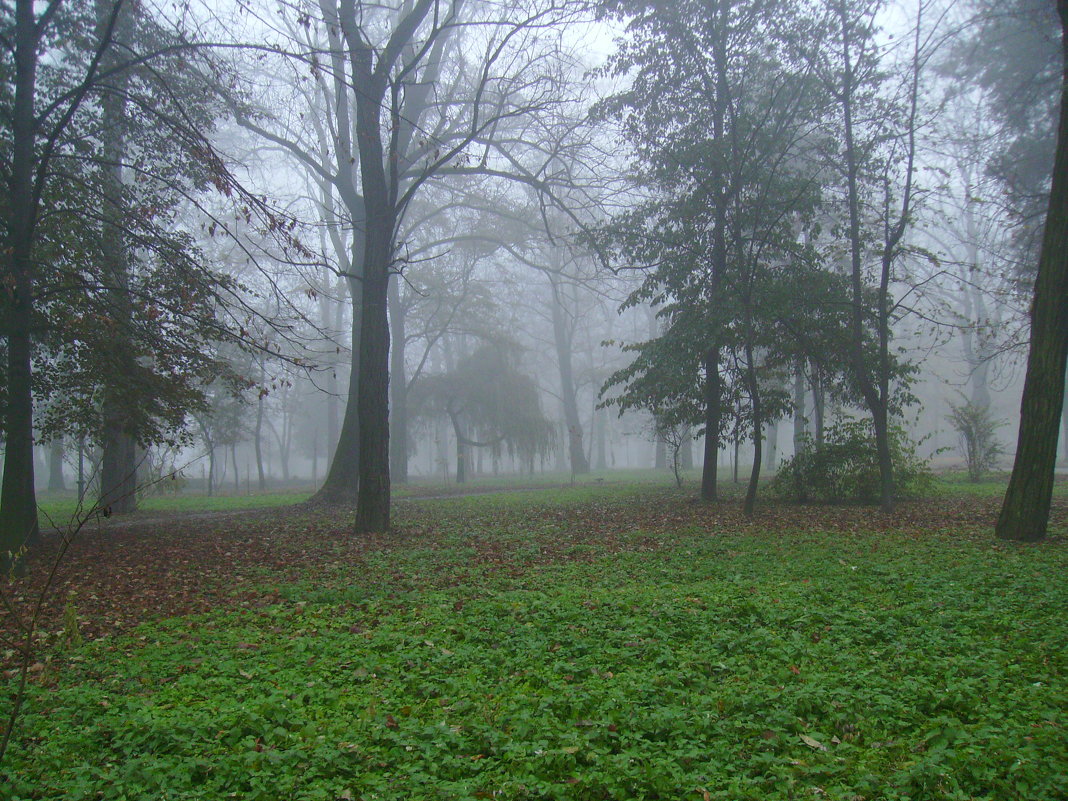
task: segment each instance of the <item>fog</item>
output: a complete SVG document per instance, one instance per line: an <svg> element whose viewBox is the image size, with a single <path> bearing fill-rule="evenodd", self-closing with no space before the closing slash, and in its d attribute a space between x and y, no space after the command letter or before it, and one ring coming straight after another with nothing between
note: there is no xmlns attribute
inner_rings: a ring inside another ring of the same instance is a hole
<svg viewBox="0 0 1068 801"><path fill-rule="evenodd" d="M874 465L911 448L935 470L966 471L969 452L961 412L984 431L981 475L1012 467L1029 337L1028 317L1052 170L1061 72L1059 34L1051 5L1033 0L952 2L708 2L698 22L666 4L510 0L494 3L419 0L366 4L351 0L166 4L64 4L39 43L37 85L18 85L10 57L2 102L13 122L4 141L10 264L5 267L4 543L21 543L37 527L33 493L66 493L119 514L151 494L255 494L290 489L355 512L358 531L389 528L391 499L407 485L518 485L612 479L612 471L670 471L714 501L718 482L750 482L750 512L758 485L799 452L835 440L853 420L867 431ZM5 5L2 24L12 48L29 36ZM882 486L883 506L907 490L901 481ZM20 128L22 100L38 116Z"/></svg>

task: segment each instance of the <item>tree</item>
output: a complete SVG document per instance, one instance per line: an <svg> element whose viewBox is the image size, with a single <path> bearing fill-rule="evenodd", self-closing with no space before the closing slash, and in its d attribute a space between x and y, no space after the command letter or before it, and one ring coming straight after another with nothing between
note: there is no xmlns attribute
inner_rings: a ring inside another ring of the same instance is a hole
<svg viewBox="0 0 1068 801"><path fill-rule="evenodd" d="M51 164L67 130L80 109L99 72L102 57L109 46L121 0L116 0L91 53L66 64L53 64L44 55L66 31L64 26L70 23L62 0L53 0L42 7L31 0L16 0L14 7L5 3L2 22L7 84L3 99L11 126L9 148L5 148L3 169L6 187L0 310L5 335L7 360L5 389L6 413L4 423L5 458L3 484L0 494L0 567L7 569L39 535L34 487L32 358L36 292L39 275L37 256L42 200L51 186ZM45 93L55 85L56 93L50 96Z"/></svg>
<svg viewBox="0 0 1068 801"><path fill-rule="evenodd" d="M994 420L990 414L989 404L978 404L974 401L964 400L958 405L951 404L951 413L947 418L958 434L965 459L969 480L973 482L980 481L984 473L994 467L999 456L1004 453L1004 449L996 437L996 431L1004 422Z"/></svg>
<svg viewBox="0 0 1068 801"><path fill-rule="evenodd" d="M453 370L442 374L425 376L418 387L418 406L423 414L445 416L452 425L456 443L457 483L465 483L468 448L488 447L498 454L504 445L510 454L526 461L547 453L554 443L554 427L542 412L536 384L532 379L517 370L517 349L499 344L484 344L457 362Z"/></svg>
<svg viewBox="0 0 1068 801"><path fill-rule="evenodd" d="M856 385L872 417L880 468L882 510L892 511L895 495L890 435L891 416L896 394L894 360L890 347L894 323L902 312L893 295L896 265L902 259L918 193L915 178L921 73L934 52L935 39L925 25L926 0L919 1L907 51L896 74L901 83L893 93L888 89L887 59L878 38L877 18L883 7L883 0L825 0L823 16L801 46L828 96L827 171L837 172L843 185L846 207L844 228L849 247L847 260L851 291L851 314L848 356Z"/></svg>
<svg viewBox="0 0 1068 801"><path fill-rule="evenodd" d="M609 71L630 79L628 88L600 104L599 114L619 120L633 150L642 200L607 227L605 239L623 265L649 265L643 285L627 303L649 302L659 307L666 324L663 347L647 344L632 369L618 372L608 383L630 383L623 396L651 408L667 403L697 404L706 439L701 498L715 501L720 437L728 426L727 411L727 373L742 365L750 398L754 438L761 437L763 407L756 375L759 293L767 283L757 278L784 261L808 225L817 182L800 157L813 126L813 85L789 47L803 18L800 9L771 3L722 1L697 3L624 2L607 4L610 13L627 19L627 33ZM660 370L654 353L667 355L671 369ZM667 380L643 380L656 374Z"/></svg>
<svg viewBox="0 0 1068 801"><path fill-rule="evenodd" d="M1054 476L1058 433L1064 398L1066 362L1068 358L1068 0L1056 0L1062 35L1062 76L1061 105L1051 189L1031 309L1031 335L1021 408L1020 428L1013 470L995 532L999 538L1026 541L1042 540L1046 534Z"/></svg>

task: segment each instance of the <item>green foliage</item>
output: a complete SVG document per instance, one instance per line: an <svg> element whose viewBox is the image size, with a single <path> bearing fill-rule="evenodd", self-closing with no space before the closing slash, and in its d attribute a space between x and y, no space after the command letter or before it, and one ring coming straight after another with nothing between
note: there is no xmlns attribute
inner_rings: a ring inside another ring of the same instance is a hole
<svg viewBox="0 0 1068 801"><path fill-rule="evenodd" d="M468 499L434 506L435 542L400 539L387 552L364 550L364 567L334 580L278 587L282 604L159 621L126 636L86 644L62 670L45 669L34 682L23 736L0 783L0 797L11 799L354 799L681 799L688 801L882 800L1054 799L1068 783L1068 712L1062 703L1068 666L1064 548L1000 548L981 537L854 530L847 536L812 528L788 537L780 530L675 525L615 532L625 550L611 551L606 537L571 546L570 560L504 571L479 559L480 548L535 556L555 546L581 516L608 513L633 520L651 508L677 512L680 494L603 488L554 501L550 495Z"/></svg>
<svg viewBox="0 0 1068 801"><path fill-rule="evenodd" d="M989 406L976 404L968 401L960 405L950 404L952 412L947 418L959 435L962 452L965 457L969 481L979 482L985 474L995 467L998 458L1005 452L1003 446L996 438L996 430L1004 425L1003 421L994 420L991 415Z"/></svg>
<svg viewBox="0 0 1068 801"><path fill-rule="evenodd" d="M877 502L880 497L880 475L873 429L869 420L840 420L827 429L823 443L818 445L808 437L792 458L783 463L769 488L772 494L792 498L800 502L817 501L834 503L845 502ZM915 447L900 428L892 427L890 441L897 497L915 497L929 490L932 477L926 461L917 457Z"/></svg>

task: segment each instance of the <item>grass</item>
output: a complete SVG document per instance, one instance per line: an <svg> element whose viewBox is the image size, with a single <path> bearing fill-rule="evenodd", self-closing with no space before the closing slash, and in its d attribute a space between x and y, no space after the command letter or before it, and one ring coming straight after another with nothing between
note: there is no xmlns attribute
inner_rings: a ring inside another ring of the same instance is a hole
<svg viewBox="0 0 1068 801"><path fill-rule="evenodd" d="M650 486L671 486L675 479L670 471L647 469L598 470L578 477L565 472L543 472L532 475L515 474L479 475L460 485L429 476L414 476L408 484L393 486L393 497L398 500L501 489L575 487L621 484ZM196 493L150 496L140 502L140 512L146 514L177 512L236 511L299 504L312 496L312 489L280 490L233 495L224 493L212 496ZM931 492L937 496L995 498L1003 494L1008 481L1008 473L993 475L977 483L970 482L961 470L936 473ZM72 518L78 506L72 493L42 493L38 497L42 521L53 520L55 525L61 525ZM700 479L700 470L689 470L682 473L687 486L693 488ZM1054 486L1054 497L1068 497L1068 480L1060 480ZM739 485L721 480L721 491L729 497L737 494ZM748 476L747 466L740 473Z"/></svg>
<svg viewBox="0 0 1068 801"><path fill-rule="evenodd" d="M219 495L209 496L201 494L167 495L150 496L140 500L138 514L148 514L180 512L235 511L258 508L270 508L303 502L310 497L311 491L278 491L244 495ZM52 521L57 527L71 520L77 511L78 505L76 495L68 493L41 493L38 497L38 506L42 524Z"/></svg>
<svg viewBox="0 0 1068 801"><path fill-rule="evenodd" d="M668 799L913 799L1058 799L1068 785L1068 622L1068 553L1062 540L1031 548L998 546L984 531L882 531L846 526L714 526L672 516L687 500L665 488L617 485L408 504L400 522L410 533L386 549L367 549L361 569L274 587L282 601L262 608L221 608L208 615L157 620L125 636L74 646L36 673L30 701L0 794L9 799Z"/></svg>
<svg viewBox="0 0 1068 801"><path fill-rule="evenodd" d="M533 474L479 475L460 485L433 477L415 477L407 484L394 484L391 491L395 499L417 498L428 495L445 495L492 489L501 489L597 485L609 483L668 485L674 478L665 471L634 469L597 471L574 478L570 473L546 472ZM199 492L147 496L139 501L139 513L148 514L183 512L237 511L292 505L306 501L313 493L312 488L260 491L244 494L230 494L229 488L223 488L219 494L209 496ZM43 524L50 521L58 527L73 518L79 506L74 492L39 492L38 506ZM695 480L698 472L690 471L690 478Z"/></svg>

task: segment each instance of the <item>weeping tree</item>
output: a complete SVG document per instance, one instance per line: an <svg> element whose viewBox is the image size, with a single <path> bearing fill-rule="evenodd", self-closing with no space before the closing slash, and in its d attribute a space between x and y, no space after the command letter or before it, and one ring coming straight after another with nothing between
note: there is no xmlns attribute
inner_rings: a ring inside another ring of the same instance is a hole
<svg viewBox="0 0 1068 801"><path fill-rule="evenodd" d="M519 349L508 345L485 344L457 362L452 370L423 378L416 388L413 406L423 418L445 418L451 423L456 443L456 483L466 482L469 448L488 447L495 456L505 452L527 464L550 452L555 444L555 427L543 412L536 382L518 368Z"/></svg>

